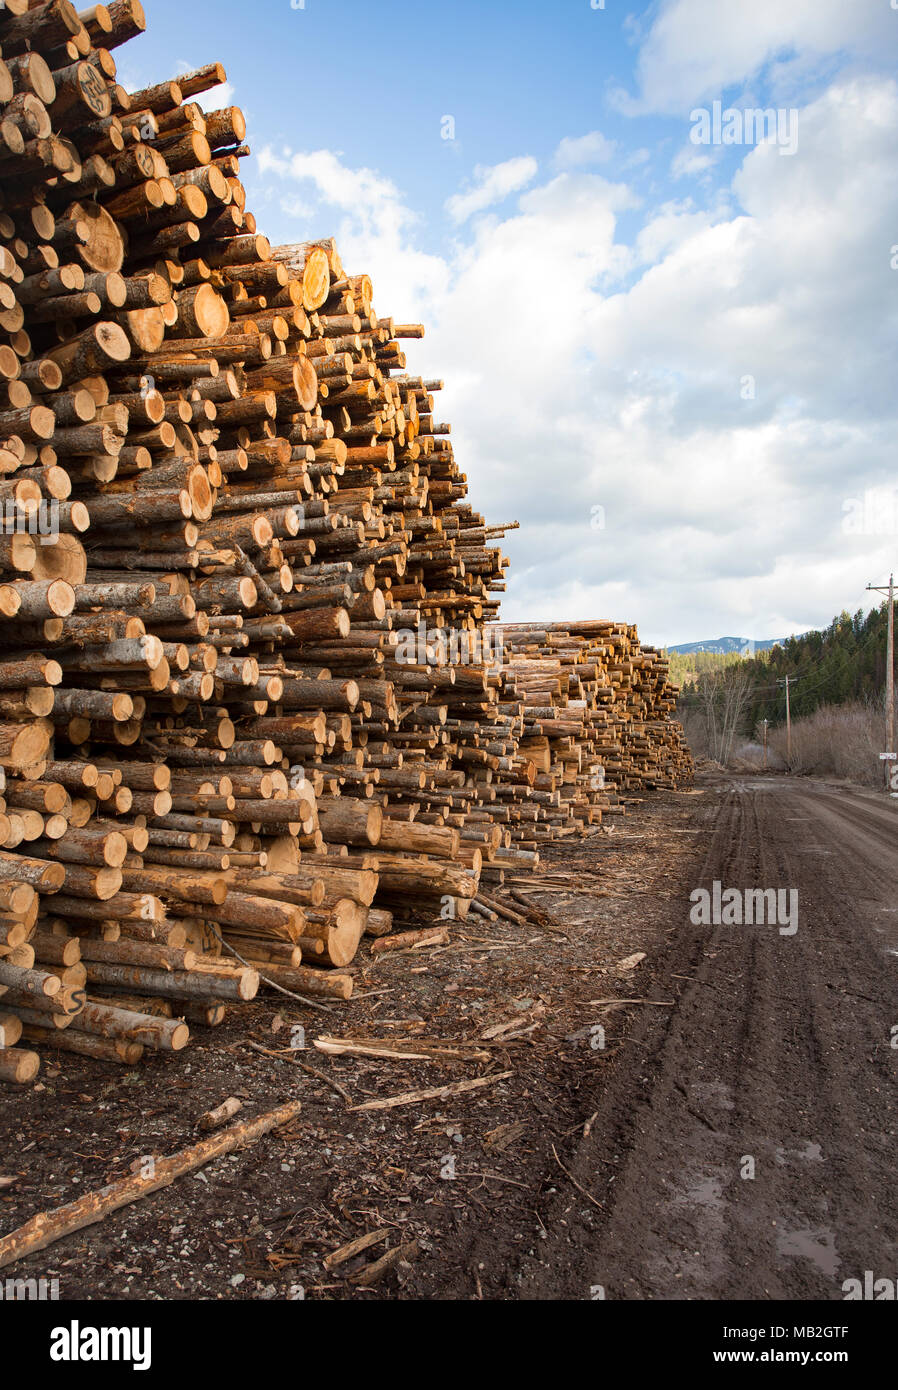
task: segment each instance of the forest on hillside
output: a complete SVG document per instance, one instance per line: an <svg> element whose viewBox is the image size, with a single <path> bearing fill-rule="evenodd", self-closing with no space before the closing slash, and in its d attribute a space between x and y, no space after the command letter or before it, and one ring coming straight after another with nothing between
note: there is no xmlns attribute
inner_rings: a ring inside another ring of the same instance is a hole
<svg viewBox="0 0 898 1390"><path fill-rule="evenodd" d="M735 654L671 654L672 677L681 682L681 700L693 703L702 698L702 686L708 679L749 683L752 692L746 711L746 733L766 717L774 725L785 718L784 691L777 683L790 676L790 698L793 718L799 718L824 705L838 705L858 700L881 700L885 688L887 603L865 613L860 609L853 615L844 611L823 630L810 631L747 659Z"/></svg>
<svg viewBox="0 0 898 1390"><path fill-rule="evenodd" d="M868 612L842 613L823 630L810 631L747 659L736 655L696 654L672 664L672 671L681 676L680 713L694 749L726 764L744 740L758 741L764 719L772 732L785 723L785 677L789 677L793 728L823 710L850 709L854 724L868 712L871 732L864 739L879 744L886 678L887 606L886 602ZM684 672L680 662L692 663L692 669Z"/></svg>

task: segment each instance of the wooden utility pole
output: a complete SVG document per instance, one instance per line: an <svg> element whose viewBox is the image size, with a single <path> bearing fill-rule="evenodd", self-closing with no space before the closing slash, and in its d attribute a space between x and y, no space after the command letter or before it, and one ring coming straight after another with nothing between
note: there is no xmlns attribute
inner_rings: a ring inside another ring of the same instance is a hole
<svg viewBox="0 0 898 1390"><path fill-rule="evenodd" d="M798 678L793 678L787 675L784 679L777 681L777 685L784 685L785 689L786 713L787 741L787 763L791 765L791 722L790 699L790 685Z"/></svg>
<svg viewBox="0 0 898 1390"><path fill-rule="evenodd" d="M895 712L894 689L894 576L890 574L888 598L887 631L886 707L887 733L887 741L886 752L895 753Z"/></svg>
<svg viewBox="0 0 898 1390"><path fill-rule="evenodd" d="M894 681L894 575L890 574L888 588L867 584L867 590L888 594L887 627L886 692L885 697L886 711L886 746L885 750L886 774L886 786L890 787L890 764L894 761L895 747L895 704Z"/></svg>
<svg viewBox="0 0 898 1390"><path fill-rule="evenodd" d="M763 729L764 770L766 770L768 766L768 730L769 722L766 718L762 721Z"/></svg>

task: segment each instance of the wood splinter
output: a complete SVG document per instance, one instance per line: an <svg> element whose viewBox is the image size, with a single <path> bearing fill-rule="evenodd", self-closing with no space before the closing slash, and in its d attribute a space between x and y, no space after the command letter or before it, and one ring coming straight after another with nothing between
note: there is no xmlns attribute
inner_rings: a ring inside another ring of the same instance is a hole
<svg viewBox="0 0 898 1390"><path fill-rule="evenodd" d="M236 1115L242 1108L242 1101L238 1098L233 1096L228 1098L217 1107L204 1113L197 1122L197 1128L204 1133L218 1128Z"/></svg>

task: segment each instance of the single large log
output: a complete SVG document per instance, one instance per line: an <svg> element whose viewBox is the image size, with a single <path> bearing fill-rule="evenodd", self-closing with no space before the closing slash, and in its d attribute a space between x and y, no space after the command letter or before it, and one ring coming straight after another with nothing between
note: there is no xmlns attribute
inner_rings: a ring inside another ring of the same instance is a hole
<svg viewBox="0 0 898 1390"><path fill-rule="evenodd" d="M109 322L100 322L89 327L65 345L52 351L48 356L61 369L64 385L79 380L105 368L124 361L130 356L130 347L126 334L119 324Z"/></svg>
<svg viewBox="0 0 898 1390"><path fill-rule="evenodd" d="M259 987L258 973L250 968L214 974L196 970L167 972L143 967L133 967L95 962L87 965L87 978L90 983L129 989L175 999L218 999L249 1000L255 997Z"/></svg>
<svg viewBox="0 0 898 1390"><path fill-rule="evenodd" d="M305 933L298 942L309 965L323 965L340 969L350 965L356 954L365 928L367 910L351 899L342 899L326 909L310 909L306 915Z"/></svg>
<svg viewBox="0 0 898 1390"><path fill-rule="evenodd" d="M178 316L175 327L184 337L193 338L202 337L212 339L223 337L227 330L230 319L227 303L213 288L209 283L204 283L178 294L177 301Z"/></svg>
<svg viewBox="0 0 898 1390"><path fill-rule="evenodd" d="M263 973L277 984L292 992L330 999L347 999L351 997L353 989L353 977L349 975L304 967L289 967L274 963L264 963Z"/></svg>
<svg viewBox="0 0 898 1390"><path fill-rule="evenodd" d="M383 855L378 852L377 860L381 891L391 895L399 895L427 893L440 895L445 894L461 898L472 898L476 895L479 863L473 873L464 866L450 863L439 863L422 859L407 859L398 855Z"/></svg>
<svg viewBox="0 0 898 1390"><path fill-rule="evenodd" d="M423 854L452 859L458 856L461 842L459 831L451 827L421 824L385 818L382 823L381 831L377 844L380 851L407 852L411 854Z"/></svg>
<svg viewBox="0 0 898 1390"><path fill-rule="evenodd" d="M57 976L41 970L18 967L0 959L0 984L18 993L52 998L60 992L61 982Z"/></svg>
<svg viewBox="0 0 898 1390"><path fill-rule="evenodd" d="M40 1058L37 1053L19 1048L9 1047L0 1047L0 1079L17 1084L24 1084L34 1079L40 1067Z"/></svg>
<svg viewBox="0 0 898 1390"><path fill-rule="evenodd" d="M70 245L83 264L92 271L107 273L121 270L124 258L124 242L118 226L106 210L95 203L73 203L68 206L65 220L57 223L54 240Z"/></svg>
<svg viewBox="0 0 898 1390"><path fill-rule="evenodd" d="M214 909L215 919L218 923L236 927L245 933L287 940L295 940L301 935L306 923L305 913L301 907L282 903L273 899L231 890L223 903ZM190 911L189 903L184 909ZM200 915L198 907L195 912Z"/></svg>
<svg viewBox="0 0 898 1390"><path fill-rule="evenodd" d="M44 893L53 893L62 887L66 879L66 870L64 866L40 859L10 854L0 850L0 884L7 885L24 883Z"/></svg>
<svg viewBox="0 0 898 1390"><path fill-rule="evenodd" d="M327 254L323 248L313 243L278 246L271 253L274 260L287 266L288 270L300 279L302 286L302 300L304 308L310 312L319 309L327 300L330 284L330 267Z"/></svg>
<svg viewBox="0 0 898 1390"><path fill-rule="evenodd" d="M45 1027L32 1023L23 1025L25 1041L100 1060L134 1067L141 1059L144 1051L143 1044L113 1038L109 1039L78 1031L72 1025L64 1029Z"/></svg>
<svg viewBox="0 0 898 1390"><path fill-rule="evenodd" d="M0 1047L13 1048L22 1036L23 1026L21 1021L16 1015L0 1011Z"/></svg>
<svg viewBox="0 0 898 1390"><path fill-rule="evenodd" d="M382 809L379 804L340 796L326 801L319 799L318 806L319 821L326 838L337 843L374 846L379 843L385 823Z"/></svg>
<svg viewBox="0 0 898 1390"><path fill-rule="evenodd" d="M30 767L39 761L48 750L50 741L50 731L43 722L36 721L26 725L16 725L0 724L0 766L10 771L17 771Z"/></svg>
<svg viewBox="0 0 898 1390"><path fill-rule="evenodd" d="M72 1030L68 1030L66 1035L69 1039L75 1030L107 1038L139 1043L159 1050L178 1051L186 1047L189 1037L189 1027L181 1020L153 1016L88 1000L81 1011Z"/></svg>

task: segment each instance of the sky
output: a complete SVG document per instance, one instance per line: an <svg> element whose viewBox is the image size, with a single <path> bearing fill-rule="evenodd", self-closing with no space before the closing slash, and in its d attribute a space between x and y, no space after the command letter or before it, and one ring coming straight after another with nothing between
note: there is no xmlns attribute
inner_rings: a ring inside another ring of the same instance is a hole
<svg viewBox="0 0 898 1390"><path fill-rule="evenodd" d="M132 91L217 58L227 69L228 85L198 98L208 107L236 103L246 113L252 156L242 162L250 207L271 244L334 235L347 271L372 275L377 313L427 325L425 339L406 343L409 371L444 380L435 415L448 422L472 505L492 523L521 522L502 545L511 563L501 617L508 621L609 617L638 624L642 640L660 645L727 635L763 640L826 625L835 614L880 602L865 589L898 568L896 329L898 325L898 0L579 0L425 3L349 0L144 0L148 32L116 52L121 82Z"/></svg>

